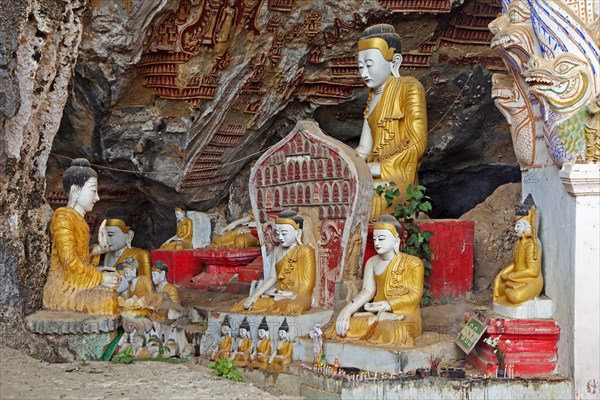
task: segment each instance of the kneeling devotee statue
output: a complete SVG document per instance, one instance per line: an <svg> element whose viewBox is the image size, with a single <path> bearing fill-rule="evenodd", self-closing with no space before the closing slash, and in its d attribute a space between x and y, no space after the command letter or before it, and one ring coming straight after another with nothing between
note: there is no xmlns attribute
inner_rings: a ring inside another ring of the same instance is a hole
<svg viewBox="0 0 600 400"><path fill-rule="evenodd" d="M515 225L515 231L518 238L513 251L513 262L506 267L496 276L493 286L493 302L506 306L517 306L540 295L543 287L543 278L541 268L541 262L542 252L541 243L537 235L539 224L539 214L530 194L517 214L520 216Z"/></svg>
<svg viewBox="0 0 600 400"><path fill-rule="evenodd" d="M278 313L290 315L296 315L301 314L311 308L312 295L316 278L316 265L314 249L307 245L301 243L303 220L295 211L283 211L275 221L275 236L279 244L274 250L275 268L271 268L271 272L262 285L255 290L248 298L241 301L232 308L231 312L242 312L259 314L264 313Z"/></svg>
<svg viewBox="0 0 600 400"><path fill-rule="evenodd" d="M100 255L109 251L104 223L100 226L99 243L90 249L90 236L89 227L84 218L85 214L91 211L95 203L99 200L97 176L87 159L75 159L63 175L63 186L69 196L67 206L59 208L53 214L50 227L52 238L52 245L50 266L47 280L43 290L43 305L46 309L78 311L94 314L117 314L117 295L115 289L119 285L120 276L115 272L101 272L97 267Z"/></svg>
<svg viewBox="0 0 600 400"><path fill-rule="evenodd" d="M384 346L414 346L414 340L420 336L422 331L422 322L420 310L420 302L423 293L424 275L424 267L420 258L399 252L401 228L395 218L389 215L384 215L374 224L373 236L374 246L377 254L369 259L365 267L362 289L352 301L342 309L335 323L324 334L325 338L342 339ZM365 312L357 312L364 306Z"/></svg>
<svg viewBox="0 0 600 400"><path fill-rule="evenodd" d="M151 259L150 252L140 248L132 247L131 244L134 236L134 232L131 228L131 218L126 210L121 207L112 207L107 210L105 214L106 225L105 225L108 237L109 252L104 255L104 267L114 267L123 262L128 258L132 258L136 260L138 264L137 274L151 278Z"/></svg>
<svg viewBox="0 0 600 400"><path fill-rule="evenodd" d="M359 156L366 161L373 177L375 188L394 182L402 193L398 200L405 197L407 185L419 183L417 173L420 167L422 157L427 145L427 118L425 94L423 86L416 78L408 76L400 76L399 71L402 60L400 38L392 25L380 24L365 29L358 43L358 67L360 76L370 90L368 101L364 114L365 118L359 144L356 150ZM390 214L393 208L388 206L384 195L374 194L371 211L371 221L376 221L380 214Z"/></svg>

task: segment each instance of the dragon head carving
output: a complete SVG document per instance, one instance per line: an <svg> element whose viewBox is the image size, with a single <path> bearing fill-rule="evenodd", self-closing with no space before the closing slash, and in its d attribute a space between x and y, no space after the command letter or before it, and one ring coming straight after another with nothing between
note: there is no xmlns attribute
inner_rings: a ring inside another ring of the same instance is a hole
<svg viewBox="0 0 600 400"><path fill-rule="evenodd" d="M527 83L529 83L529 91L547 102L550 107L558 114L569 114L576 111L587 103L594 92L590 68L586 62L568 53L557 54L554 59L547 59L537 56L531 57L523 74Z"/></svg>

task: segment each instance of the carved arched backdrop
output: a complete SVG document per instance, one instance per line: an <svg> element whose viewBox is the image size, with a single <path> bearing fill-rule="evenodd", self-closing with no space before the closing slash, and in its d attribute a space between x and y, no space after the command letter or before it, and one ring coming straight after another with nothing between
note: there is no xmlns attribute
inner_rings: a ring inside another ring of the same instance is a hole
<svg viewBox="0 0 600 400"><path fill-rule="evenodd" d="M100 166L140 172L136 174L109 170L101 170L101 200L96 209L96 222L103 209L117 203L128 207L138 219L138 244L146 248L158 244L175 229L172 208L177 204L207 212L225 201L230 191L242 192L247 182L247 163L258 158L258 153L287 134L299 119L316 119L325 132L355 147L359 137L367 91L355 71L356 40L366 26L381 22L393 23L403 40L403 74L415 75L426 86L430 132L428 147L419 178L431 191L437 216L458 216L482 201L500 184L521 179L508 126L494 105L490 95L492 73L505 69L503 62L489 46L492 35L486 26L501 12L500 0L395 0L326 2L293 0L166 0L160 3L137 0L92 0L85 13L82 42L65 112L49 158L48 197L54 207L66 200L59 185L59 176L69 161L65 157L85 156ZM229 206L216 209L233 219L250 206L238 194L229 198Z"/></svg>

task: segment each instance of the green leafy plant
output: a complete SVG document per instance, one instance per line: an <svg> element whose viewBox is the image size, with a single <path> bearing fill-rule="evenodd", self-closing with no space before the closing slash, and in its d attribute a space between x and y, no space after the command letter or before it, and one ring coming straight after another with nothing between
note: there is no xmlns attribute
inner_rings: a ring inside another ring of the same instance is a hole
<svg viewBox="0 0 600 400"><path fill-rule="evenodd" d="M243 375L236 368L233 363L231 359L227 358L218 360L214 363L209 363L208 367L213 370L213 375L220 376L233 381L243 382Z"/></svg>
<svg viewBox="0 0 600 400"><path fill-rule="evenodd" d="M134 350L132 346L127 347L124 351L113 356L111 360L112 363L126 364L130 364L134 362L135 359L134 354Z"/></svg>
<svg viewBox="0 0 600 400"><path fill-rule="evenodd" d="M375 191L379 196L383 195L389 207L395 204L393 211L394 217L400 221L404 228L402 235L402 251L411 255L419 257L424 264L425 272L424 290L421 302L421 306L425 306L431 304L433 297L429 288L429 277L433 268L431 261L435 258L430 246L430 239L434 234L428 230L421 231L420 227L414 222L418 218L421 213L425 213L432 210L432 206L429 197L425 194L426 188L421 185L409 184L406 191L406 196L404 201L396 201L402 195L395 182L391 182L385 186L378 186Z"/></svg>

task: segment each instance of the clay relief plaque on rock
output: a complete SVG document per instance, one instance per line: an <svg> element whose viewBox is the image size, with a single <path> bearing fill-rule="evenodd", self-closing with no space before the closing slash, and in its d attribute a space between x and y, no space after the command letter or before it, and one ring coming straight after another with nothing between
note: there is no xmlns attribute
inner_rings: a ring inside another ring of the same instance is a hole
<svg viewBox="0 0 600 400"><path fill-rule="evenodd" d="M251 200L254 213L263 228L258 230L265 262L265 268L269 268L270 251L273 247L272 236L266 234L281 211L290 209L295 211L304 218L303 242L315 247L317 263L317 281L313 296L313 307L334 307L335 284L341 281L351 253L353 258L363 259L371 198L372 179L365 163L357 157L352 149L340 142L324 134L316 123L311 121L299 121L290 134L266 152L257 162L251 172L250 181ZM357 243L357 230L361 233Z"/></svg>

